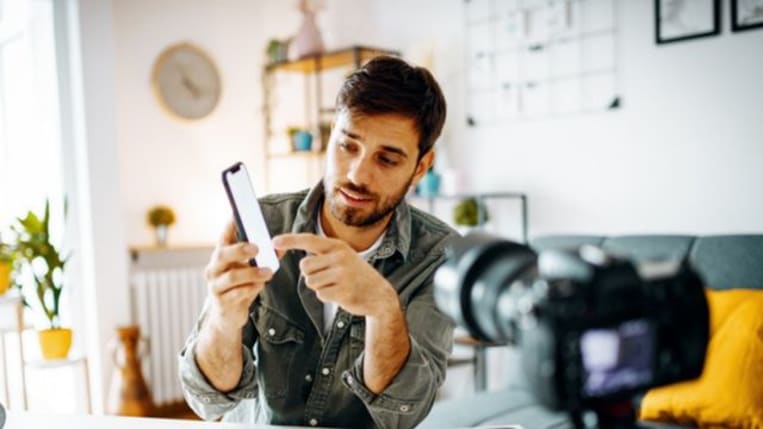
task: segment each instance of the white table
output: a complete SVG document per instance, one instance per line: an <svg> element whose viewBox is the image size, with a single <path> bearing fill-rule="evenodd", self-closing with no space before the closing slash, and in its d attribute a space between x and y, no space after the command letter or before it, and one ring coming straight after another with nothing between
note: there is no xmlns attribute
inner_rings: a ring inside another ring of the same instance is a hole
<svg viewBox="0 0 763 429"><path fill-rule="evenodd" d="M165 419L83 415L47 415L13 411L9 411L4 429L128 429L259 429L274 428L283 429L289 427L264 425L240 424Z"/></svg>
<svg viewBox="0 0 763 429"><path fill-rule="evenodd" d="M82 356L75 358L54 359L42 360L31 360L24 363L24 372L28 371L31 368L46 370L64 367L80 367L84 383L83 383L85 395L85 412L89 414L92 412L91 403L90 384L88 362L86 357Z"/></svg>

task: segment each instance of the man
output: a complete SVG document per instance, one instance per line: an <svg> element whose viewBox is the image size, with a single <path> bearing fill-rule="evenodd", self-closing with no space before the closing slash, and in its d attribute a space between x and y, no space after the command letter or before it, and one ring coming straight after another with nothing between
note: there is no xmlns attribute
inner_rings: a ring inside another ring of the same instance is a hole
<svg viewBox="0 0 763 429"><path fill-rule="evenodd" d="M348 77L337 95L337 111L328 148L326 173L320 185L301 193L269 196L261 199L263 213L281 258L281 267L275 274L246 264L257 252L256 246L235 242L235 226L229 224L206 269L210 298L180 357L180 376L189 405L205 419L215 419L234 408L242 399L257 398L253 411L257 423L353 427L413 427L426 416L445 377L447 359L452 349L453 325L436 309L433 298L433 274L444 259L444 245L456 233L435 218L408 206L403 197L431 166L435 155L432 149L445 121L446 104L440 88L429 72L392 57L378 57Z"/></svg>

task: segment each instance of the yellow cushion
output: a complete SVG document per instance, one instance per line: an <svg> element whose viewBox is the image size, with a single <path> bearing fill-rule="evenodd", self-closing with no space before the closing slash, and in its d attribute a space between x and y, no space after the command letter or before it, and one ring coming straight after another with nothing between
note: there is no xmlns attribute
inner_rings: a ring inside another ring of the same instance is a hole
<svg viewBox="0 0 763 429"><path fill-rule="evenodd" d="M640 419L672 422L694 425L704 428L726 427L741 428L763 428L763 290L752 290L736 289L724 291L707 290L711 321L711 339L708 346L705 365L702 376L695 380L652 389L646 395L641 406Z"/></svg>

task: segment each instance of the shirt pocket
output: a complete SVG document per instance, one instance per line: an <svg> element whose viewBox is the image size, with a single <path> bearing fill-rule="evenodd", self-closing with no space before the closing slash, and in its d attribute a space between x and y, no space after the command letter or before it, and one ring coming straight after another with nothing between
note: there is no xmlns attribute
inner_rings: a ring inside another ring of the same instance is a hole
<svg viewBox="0 0 763 429"><path fill-rule="evenodd" d="M267 398L281 398L287 395L289 384L289 378L295 357L304 341L304 331L270 308L265 306L259 306L250 315L258 333L258 339L254 347L255 364L257 368L257 377L259 386Z"/></svg>

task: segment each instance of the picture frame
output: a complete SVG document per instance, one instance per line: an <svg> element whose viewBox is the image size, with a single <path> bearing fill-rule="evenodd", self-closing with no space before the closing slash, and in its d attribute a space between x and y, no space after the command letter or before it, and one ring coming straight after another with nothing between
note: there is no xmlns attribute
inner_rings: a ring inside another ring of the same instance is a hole
<svg viewBox="0 0 763 429"><path fill-rule="evenodd" d="M688 2L677 0L655 0L655 40L657 44L664 44L713 36L720 34L721 25L720 8L720 0L696 0Z"/></svg>
<svg viewBox="0 0 763 429"><path fill-rule="evenodd" d="M755 29L763 28L763 0L731 0L731 27L733 32L737 32Z"/></svg>

